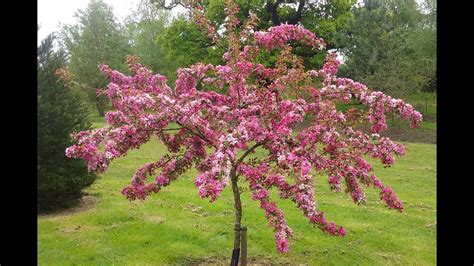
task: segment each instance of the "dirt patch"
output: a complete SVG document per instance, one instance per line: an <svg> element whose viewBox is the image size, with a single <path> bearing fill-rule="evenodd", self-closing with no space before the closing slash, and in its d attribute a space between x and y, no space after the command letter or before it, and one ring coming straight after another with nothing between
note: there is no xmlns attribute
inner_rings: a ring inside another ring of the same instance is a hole
<svg viewBox="0 0 474 266"><path fill-rule="evenodd" d="M229 265L230 261L230 258L225 258L227 259L222 258L208 257L210 258L206 258L198 259L192 258L186 261L185 265L201 266L220 265ZM303 265L301 264L292 264L291 262L279 263L272 262L268 259L264 258L248 258L247 263L247 265L252 266L274 265ZM239 263L240 265L240 260Z"/></svg>
<svg viewBox="0 0 474 266"><path fill-rule="evenodd" d="M190 211L195 214L201 217L206 217L211 215L211 213L204 211L202 207L200 206L196 206L190 203L184 206L180 207L185 210Z"/></svg>
<svg viewBox="0 0 474 266"><path fill-rule="evenodd" d="M80 231L81 227L82 226L75 226L77 227L69 228L64 228L59 231L63 233L65 234L68 234L75 233L79 231Z"/></svg>
<svg viewBox="0 0 474 266"><path fill-rule="evenodd" d="M428 210L433 210L433 207L425 204L421 202L419 203L413 204L409 204L410 207L419 208L419 209Z"/></svg>
<svg viewBox="0 0 474 266"><path fill-rule="evenodd" d="M401 142L416 142L421 143L436 144L436 129L420 128L410 128L409 122L396 122L400 124L392 125L388 122L387 130L379 135L389 137L391 140ZM359 130L369 135L371 134L370 126L369 123L355 125L353 129ZM296 131L300 131L311 125L306 120L296 126L295 129Z"/></svg>
<svg viewBox="0 0 474 266"><path fill-rule="evenodd" d="M418 128L413 129L392 127L382 134L386 136L395 141L406 142L416 142L423 143L436 144L436 130L430 130Z"/></svg>
<svg viewBox="0 0 474 266"><path fill-rule="evenodd" d="M216 257L198 258L192 257L182 258L179 262L179 264L184 265L202 266L215 265L229 265L231 257ZM271 257L247 257L247 265L252 266L275 265L307 265L304 263L297 263L288 258L280 258L275 261L275 258ZM239 266L241 261L239 258Z"/></svg>
<svg viewBox="0 0 474 266"><path fill-rule="evenodd" d="M389 261L399 264L401 260L401 256L400 254L385 252L379 252L375 254L382 257L387 261Z"/></svg>
<svg viewBox="0 0 474 266"><path fill-rule="evenodd" d="M406 142L414 142L423 143L436 144L436 130L434 130L423 128L410 128L409 125L403 124L405 125L393 125L395 126L388 125L388 129L379 135L388 137L393 141ZM354 128L358 130L370 135L370 125L359 125Z"/></svg>
<svg viewBox="0 0 474 266"><path fill-rule="evenodd" d="M437 225L436 226L436 221L433 223L432 223L425 225L426 228L435 229L436 229Z"/></svg>
<svg viewBox="0 0 474 266"><path fill-rule="evenodd" d="M162 217L158 216L146 216L145 219L146 220L151 222L160 224L164 222L166 220Z"/></svg>
<svg viewBox="0 0 474 266"><path fill-rule="evenodd" d="M58 210L54 212L53 212L38 214L38 218L52 218L64 216L68 216L79 212L83 212L88 210L92 208L97 204L100 202L100 197L96 195L92 195L88 194L89 195L85 195L80 199L78 200L77 205L74 206L69 208Z"/></svg>
<svg viewBox="0 0 474 266"><path fill-rule="evenodd" d="M69 225L65 227L60 227L56 228L56 230L65 235L68 235L81 233L86 232L99 231L100 229L100 227L88 225L73 225L69 226Z"/></svg>

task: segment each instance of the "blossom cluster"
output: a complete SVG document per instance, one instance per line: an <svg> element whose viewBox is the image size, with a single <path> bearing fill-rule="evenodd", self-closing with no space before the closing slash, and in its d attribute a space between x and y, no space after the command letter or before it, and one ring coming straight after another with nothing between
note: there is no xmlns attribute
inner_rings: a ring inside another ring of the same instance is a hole
<svg viewBox="0 0 474 266"><path fill-rule="evenodd" d="M179 69L174 88L169 87L165 77L155 74L140 64L136 57L129 57L128 64L132 74L128 76L102 64L101 69L110 82L103 92L110 100L114 109L106 114L107 125L103 128L73 134L75 144L66 150L66 156L86 160L90 171L104 172L113 160L155 138L166 146L168 153L157 161L146 164L137 170L128 186L121 191L130 200L142 199L168 185L187 170L194 167L200 172L194 181L200 197L215 201L233 178L244 177L240 180L247 183L253 200L258 201L275 233L277 251L287 252L292 231L285 221L283 212L270 197L270 189L276 189L282 199L291 199L310 222L329 234L343 237L346 233L345 228L328 221L322 211L317 210L313 178L317 172L327 174L329 187L336 192L345 190L356 204L365 204L366 198L361 185L372 185L381 191L380 198L388 207L402 211L403 205L394 192L372 173L372 167L365 157L379 158L386 167L393 165L395 156L403 155L404 147L378 134L387 129L385 116L388 111L410 121L412 128L421 122L421 114L402 100L393 98L350 79L337 77L338 63L335 52L329 52L323 69L306 71L303 65L291 52L290 43L297 40L318 50L324 48L324 41L301 26L283 24L264 31L254 31L251 40L231 39L229 44L236 49L223 55L225 64L216 66L202 63ZM352 128L353 112L337 110L335 103L339 101L345 102L355 99L368 107L368 113L360 116L371 124L372 135ZM256 61L258 54L264 50L280 49L282 63L266 67ZM258 158L238 157L239 152L250 154L261 149ZM304 120L310 125L298 131L294 130ZM228 22L237 27L238 20ZM213 28L203 22L210 32Z"/></svg>
<svg viewBox="0 0 474 266"><path fill-rule="evenodd" d="M323 39L318 37L312 32L308 30L301 26L297 26L290 24L282 24L278 26L271 27L266 31L259 31L255 32L256 43L265 47L266 49L271 50L278 48L282 48L287 45L289 41L301 41L310 46L316 49L321 50L326 46Z"/></svg>

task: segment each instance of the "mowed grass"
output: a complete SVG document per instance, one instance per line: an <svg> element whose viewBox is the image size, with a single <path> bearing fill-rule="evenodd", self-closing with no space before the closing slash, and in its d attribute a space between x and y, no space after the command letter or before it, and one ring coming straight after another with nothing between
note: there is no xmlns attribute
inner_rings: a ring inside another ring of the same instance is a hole
<svg viewBox="0 0 474 266"><path fill-rule="evenodd" d="M129 202L119 192L127 185L135 170L144 163L156 160L165 153L164 147L154 140L112 163L108 171L104 174L87 190L89 203L71 210L38 217L38 265L146 265L216 263L228 264L232 253L234 210L231 190L228 186L218 200L212 203L200 198L193 182L198 172L191 170L157 194L151 196L145 201ZM273 197L284 211L287 222L294 232L290 254L280 254L276 251L272 230L259 207L258 203L251 200L248 191L243 194L243 224L248 226L248 255L250 262L266 264L353 265L436 265L436 149L434 144L406 143L406 155L397 159L396 164L389 169L375 163L375 171L386 184L392 187L405 204L405 211L401 213L386 208L379 201L378 191L372 188L365 188L368 200L367 204L362 206L355 205L347 194L330 192L325 176L317 176L315 180L317 208L324 211L328 219L346 227L347 236L343 238L329 236L312 226L291 201L278 200L275 192Z"/></svg>

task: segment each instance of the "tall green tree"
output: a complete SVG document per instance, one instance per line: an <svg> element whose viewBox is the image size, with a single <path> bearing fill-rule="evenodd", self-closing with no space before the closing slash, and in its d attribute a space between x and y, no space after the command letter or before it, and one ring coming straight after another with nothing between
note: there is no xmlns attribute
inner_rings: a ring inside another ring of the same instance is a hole
<svg viewBox="0 0 474 266"><path fill-rule="evenodd" d="M127 31L129 42L131 45L131 53L140 57L142 65L143 64L155 72L168 76L174 67L174 60L170 59L167 59L165 50L162 43L158 41L159 36L163 34L171 18L171 14L169 11L160 9L148 0L141 0L138 5L131 15L127 17L125 23Z"/></svg>
<svg viewBox="0 0 474 266"><path fill-rule="evenodd" d="M412 69L417 69L421 77L420 84L423 90L431 91L436 90L436 46L437 42L436 35L437 4L435 0L426 0L420 3L420 19L416 29L408 34L407 39L407 45L413 49L415 55L412 59L413 65Z"/></svg>
<svg viewBox="0 0 474 266"><path fill-rule="evenodd" d="M37 143L38 147L37 160L38 198L38 207L40 211L50 210L69 205L82 196L82 189L92 184L96 176L88 173L87 168L82 161L65 157L65 149L72 144L70 133L90 129L90 123L87 119L88 115L87 108L81 95L67 87L55 76L56 70L65 66L66 58L64 51L60 50L56 53L53 49L54 35L49 35L38 48L37 58L38 62L37 75L38 130Z"/></svg>
<svg viewBox="0 0 474 266"><path fill-rule="evenodd" d="M347 66L351 66L348 70L351 77L359 77L374 73L378 63L387 59L390 52L401 47L408 32L413 29L414 21L414 16L410 16L403 21L399 16L403 12L399 12L399 6L405 6L409 1L411 7L416 9L416 4L414 0L405 1L403 0L390 0L386 1L378 0L364 0L363 5L353 10L354 17L350 22L348 30L340 34L339 45L346 48L343 50L346 57ZM414 14L412 9L410 14Z"/></svg>
<svg viewBox="0 0 474 266"><path fill-rule="evenodd" d="M236 15L241 21L245 21L251 12L255 13L259 18L260 22L257 29L262 30L282 23L295 24L301 24L318 35L326 40L328 49L336 48L335 43L335 33L346 29L352 16L351 9L356 2L355 0L318 0L314 1L304 0L252 0L248 1L240 0L235 2L240 6L240 12ZM200 38L207 38L203 34L198 32L197 28L193 23L183 22L188 20L184 17L182 17L172 23L170 33L167 37L172 34L178 34L180 40L191 36L196 37L198 33L200 34L197 42L193 44L191 43L176 46L175 40L167 38L162 38L171 50L169 53L177 56L187 52L189 48L202 53L195 59L206 60L210 62L217 63L220 58L218 48L209 48L213 44ZM216 29L221 29L225 22L225 6L226 0L206 0L201 2L207 15L214 24ZM317 68L321 67L326 55L302 45L296 45L294 51L297 54L303 57L305 66L309 68ZM162 8L171 9L184 4L182 3L187 1L177 0L170 1L158 0L149 0Z"/></svg>
<svg viewBox="0 0 474 266"><path fill-rule="evenodd" d="M103 63L109 65L114 68L126 71L126 67L123 62L126 56L129 52L129 44L122 26L117 21L110 6L100 0L91 0L86 9L76 11L75 16L77 23L70 25L64 25L61 32L62 42L69 55L69 66L75 80L84 86L91 100L95 103L100 116L104 116L106 105L106 97L97 97L96 93L96 89L101 88L107 84L105 78L99 69L99 65Z"/></svg>
<svg viewBox="0 0 474 266"><path fill-rule="evenodd" d="M176 78L176 70L180 67L185 67L198 62L214 63L218 64L222 63L222 59L218 52L222 49L215 47L205 34L191 21L182 15L173 20L173 21L169 27L159 36L158 41L163 47L167 58L171 63L171 70L167 73L171 74L167 77L173 82Z"/></svg>
<svg viewBox="0 0 474 266"><path fill-rule="evenodd" d="M350 21L348 30L338 36L337 42L341 47L346 59L345 67L341 69L342 74L351 78L362 81L369 86L389 93L395 96L400 97L412 92L421 90L429 81L435 71L436 53L436 37L435 14L435 6L431 8L424 7L413 0L365 0L363 4L354 9L354 18Z"/></svg>

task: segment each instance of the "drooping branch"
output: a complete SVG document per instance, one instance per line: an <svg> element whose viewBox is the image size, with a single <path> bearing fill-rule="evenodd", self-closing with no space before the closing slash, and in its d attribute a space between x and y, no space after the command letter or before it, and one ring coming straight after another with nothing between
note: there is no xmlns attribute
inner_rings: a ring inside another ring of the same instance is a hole
<svg viewBox="0 0 474 266"><path fill-rule="evenodd" d="M172 1L168 4L166 4L166 0L151 0L151 2L158 6L158 7L163 9L170 10L178 6L179 5L184 6L182 0L170 0Z"/></svg>
<svg viewBox="0 0 474 266"><path fill-rule="evenodd" d="M186 129L192 134L197 136L212 146L217 149L216 145L210 140L209 139L205 137L203 133L198 130L200 129L196 128L196 129L198 132L193 131L192 129L178 122L177 123L177 124Z"/></svg>

